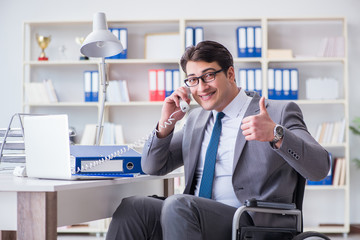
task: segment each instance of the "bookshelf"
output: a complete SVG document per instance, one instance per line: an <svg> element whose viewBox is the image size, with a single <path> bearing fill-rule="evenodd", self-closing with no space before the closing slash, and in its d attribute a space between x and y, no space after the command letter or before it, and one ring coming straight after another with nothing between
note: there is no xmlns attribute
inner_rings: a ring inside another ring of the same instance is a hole
<svg viewBox="0 0 360 240"><path fill-rule="evenodd" d="M130 102L106 102L105 113L105 121L109 121L123 126L126 143L133 143L151 131L160 116L162 102L149 102L148 69L180 69L179 60L185 48L185 28L201 26L204 31L204 39L218 41L227 47L234 57L236 78L239 78L238 68L260 68L262 72L262 95L268 98L268 85L267 72L269 68L297 68L299 72L299 97L296 101L301 108L310 133L315 136L317 126L325 121L336 121L345 118L345 135L343 143L327 143L322 145L335 157L344 157L347 164L345 186L306 186L304 205L304 230L312 230L328 233L348 233L350 227L349 218L349 132L348 128L349 116L347 41L347 26L346 19L342 17L272 18L243 18L231 17L205 19L201 18L142 20L108 20L109 27L117 28L124 27L128 29L128 59L106 59L109 70L109 80L127 80L130 97ZM100 108L100 102L84 102L83 71L98 70L100 65L100 59L92 59L85 61L79 61L79 46L75 42L75 37L86 36L92 29L92 21L63 21L59 22L24 22L23 85L30 82L38 82L45 78L51 78L58 95L59 103L32 103L27 101L27 88L23 87L23 112L40 113L65 113L69 115L70 126L75 128L78 136L76 140L79 143L86 123L96 123ZM147 59L145 55L146 35L164 33L179 33L179 48L181 52L177 58L163 59ZM237 52L236 28L240 26L262 26L262 42L261 57L239 58ZM312 77L333 77L339 82L339 95L338 99L310 100L306 97L306 80ZM340 36L344 39L344 55L340 57L317 57L322 38ZM52 41L45 51L50 61L37 61L40 50L35 40L35 33L52 36ZM291 49L294 57L268 58L268 49ZM180 71L181 80L185 78L184 73ZM340 206L334 211L334 206Z"/></svg>

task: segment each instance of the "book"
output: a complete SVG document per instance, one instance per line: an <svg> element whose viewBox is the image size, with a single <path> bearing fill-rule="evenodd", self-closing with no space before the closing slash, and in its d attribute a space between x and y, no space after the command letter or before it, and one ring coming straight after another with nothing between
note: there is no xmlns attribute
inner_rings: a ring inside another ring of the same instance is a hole
<svg viewBox="0 0 360 240"><path fill-rule="evenodd" d="M344 118L338 121L328 122L323 122L318 125L314 139L319 142L321 144L339 144L343 143L344 139L345 131L345 120Z"/></svg>
<svg viewBox="0 0 360 240"><path fill-rule="evenodd" d="M80 145L93 145L95 144L96 134L96 124L86 124L84 129L80 143Z"/></svg>
<svg viewBox="0 0 360 240"><path fill-rule="evenodd" d="M122 125L117 124L116 126L115 124L115 144L118 145L124 145L125 143L124 135L123 133L123 129Z"/></svg>
<svg viewBox="0 0 360 240"><path fill-rule="evenodd" d="M267 53L268 57L269 58L273 59L286 58L293 58L293 54L291 49L268 49Z"/></svg>
<svg viewBox="0 0 360 240"><path fill-rule="evenodd" d="M334 170L333 181L333 186L340 186L340 181L343 164L343 160L344 161L346 160L343 158L336 158L334 164L334 168L333 172Z"/></svg>
<svg viewBox="0 0 360 240"><path fill-rule="evenodd" d="M339 186L344 186L346 182L346 162L345 158L342 158L342 162L340 163L342 163L341 168L339 180Z"/></svg>
<svg viewBox="0 0 360 240"><path fill-rule="evenodd" d="M46 91L49 98L50 102L58 102L58 98L54 87L51 79L44 79L43 82L45 86Z"/></svg>
<svg viewBox="0 0 360 240"><path fill-rule="evenodd" d="M109 83L106 94L106 101L111 102L129 102L130 100L128 88L126 80L110 80Z"/></svg>
<svg viewBox="0 0 360 240"><path fill-rule="evenodd" d="M26 89L26 96L27 102L32 104L37 103L50 103L51 101L45 86L43 82L33 82L29 83L26 83L25 87Z"/></svg>

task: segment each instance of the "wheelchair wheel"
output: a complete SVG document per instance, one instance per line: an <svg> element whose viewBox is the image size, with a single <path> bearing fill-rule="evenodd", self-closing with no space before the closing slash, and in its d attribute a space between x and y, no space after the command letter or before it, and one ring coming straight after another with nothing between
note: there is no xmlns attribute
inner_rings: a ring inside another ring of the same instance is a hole
<svg viewBox="0 0 360 240"><path fill-rule="evenodd" d="M312 231L308 231L300 234L293 238L293 240L331 240L327 236L321 233Z"/></svg>

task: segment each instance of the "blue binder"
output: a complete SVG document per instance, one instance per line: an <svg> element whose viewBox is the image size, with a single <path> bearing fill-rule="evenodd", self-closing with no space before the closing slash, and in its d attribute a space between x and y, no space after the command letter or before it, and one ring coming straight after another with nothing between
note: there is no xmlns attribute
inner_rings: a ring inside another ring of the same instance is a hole
<svg viewBox="0 0 360 240"><path fill-rule="evenodd" d="M188 46L193 46L195 41L194 38L195 38L194 29L194 28L189 26L185 28L185 48L190 47Z"/></svg>
<svg viewBox="0 0 360 240"><path fill-rule="evenodd" d="M123 47L123 51L116 55L109 57L105 58L108 59L127 59L127 49L128 37L128 33L127 28L109 28L109 31L112 32L121 43Z"/></svg>
<svg viewBox="0 0 360 240"><path fill-rule="evenodd" d="M75 169L79 175L85 175L114 176L121 174L144 174L141 168L141 154L132 149L130 149L123 154L112 158L112 159L101 162L101 159L107 157L107 158L114 154L121 149L128 149L127 146L120 146L122 145L113 146L107 145L103 146L81 145L70 145L70 151L71 155L75 158ZM87 170L84 169L85 166L89 166Z"/></svg>
<svg viewBox="0 0 360 240"><path fill-rule="evenodd" d="M238 56L239 58L246 57L247 57L247 32L246 27L241 26L237 28L237 42Z"/></svg>
<svg viewBox="0 0 360 240"><path fill-rule="evenodd" d="M268 98L271 99L275 99L275 73L274 69L268 69Z"/></svg>
<svg viewBox="0 0 360 240"><path fill-rule="evenodd" d="M114 34L114 36L118 39L120 39L119 32L117 28L109 28L109 31ZM106 59L117 59L117 55L113 55L115 56L106 57Z"/></svg>
<svg viewBox="0 0 360 240"><path fill-rule="evenodd" d="M247 90L247 69L239 69L239 77L237 81L237 86L243 88L241 89Z"/></svg>
<svg viewBox="0 0 360 240"><path fill-rule="evenodd" d="M177 89L177 88L181 87L182 83L181 79L180 78L180 73L179 69L173 69L173 90Z"/></svg>
<svg viewBox="0 0 360 240"><path fill-rule="evenodd" d="M262 30L260 26L256 26L255 28L254 26L255 42L255 53L254 57L260 57L262 56L261 52L262 54Z"/></svg>
<svg viewBox="0 0 360 240"><path fill-rule="evenodd" d="M194 46L195 46L200 42L204 40L204 31L203 27L195 27L194 30Z"/></svg>
<svg viewBox="0 0 360 240"><path fill-rule="evenodd" d="M98 102L99 88L99 72L97 71L91 71L91 102Z"/></svg>
<svg viewBox="0 0 360 240"><path fill-rule="evenodd" d="M298 69L290 69L290 99L295 100L299 99L298 98Z"/></svg>
<svg viewBox="0 0 360 240"><path fill-rule="evenodd" d="M173 92L174 91L173 82L173 70L171 69L165 69L165 97L166 97L170 96Z"/></svg>
<svg viewBox="0 0 360 240"><path fill-rule="evenodd" d="M255 70L251 68L247 69L247 80L246 84L247 82L246 89L248 91L255 91Z"/></svg>
<svg viewBox="0 0 360 240"><path fill-rule="evenodd" d="M119 32L119 39L123 47L123 51L117 55L118 59L127 59L128 40L128 32L127 28L118 28Z"/></svg>
<svg viewBox="0 0 360 240"><path fill-rule="evenodd" d="M255 73L255 90L261 97L262 95L262 72L261 68L256 68L254 69Z"/></svg>
<svg viewBox="0 0 360 240"><path fill-rule="evenodd" d="M291 86L290 79L290 70L288 69L282 69L282 80L283 84L282 99L286 99L287 100L291 99L290 92L290 84Z"/></svg>
<svg viewBox="0 0 360 240"><path fill-rule="evenodd" d="M84 74L84 98L85 102L91 102L91 79L92 75L91 71L84 71L83 76Z"/></svg>
<svg viewBox="0 0 360 240"><path fill-rule="evenodd" d="M274 69L275 89L274 87L274 98L272 99L276 99L279 100L283 99L283 89L282 80L283 82L282 73L282 69Z"/></svg>
<svg viewBox="0 0 360 240"><path fill-rule="evenodd" d="M247 57L255 57L255 34L254 27L247 27L246 30L246 41Z"/></svg>

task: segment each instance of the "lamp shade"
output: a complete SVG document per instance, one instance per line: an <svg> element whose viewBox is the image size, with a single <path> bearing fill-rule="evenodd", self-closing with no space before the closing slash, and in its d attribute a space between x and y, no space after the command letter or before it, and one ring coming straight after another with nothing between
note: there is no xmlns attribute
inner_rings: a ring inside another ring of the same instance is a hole
<svg viewBox="0 0 360 240"><path fill-rule="evenodd" d="M90 57L108 57L113 56L123 51L123 47L119 40L115 36L114 34L109 31L107 26L106 17L104 13L99 12L95 14L93 20L93 31L86 38L81 46L80 51L83 55Z"/></svg>

